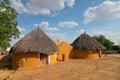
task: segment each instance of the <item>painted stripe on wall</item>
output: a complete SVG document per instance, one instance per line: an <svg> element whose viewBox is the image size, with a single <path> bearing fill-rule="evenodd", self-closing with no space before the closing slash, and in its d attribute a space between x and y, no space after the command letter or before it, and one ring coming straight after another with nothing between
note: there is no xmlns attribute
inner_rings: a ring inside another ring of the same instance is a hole
<svg viewBox="0 0 120 80"><path fill-rule="evenodd" d="M48 64L50 64L50 55L48 55Z"/></svg>
<svg viewBox="0 0 120 80"><path fill-rule="evenodd" d="M38 59L40 62L40 53L38 53Z"/></svg>

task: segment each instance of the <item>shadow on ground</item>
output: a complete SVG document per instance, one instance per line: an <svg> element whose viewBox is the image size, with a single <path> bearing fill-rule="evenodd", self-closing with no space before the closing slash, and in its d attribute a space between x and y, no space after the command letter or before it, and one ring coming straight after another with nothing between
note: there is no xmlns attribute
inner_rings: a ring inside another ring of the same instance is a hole
<svg viewBox="0 0 120 80"><path fill-rule="evenodd" d="M2 55L0 59L0 70L11 69L11 56L9 55Z"/></svg>

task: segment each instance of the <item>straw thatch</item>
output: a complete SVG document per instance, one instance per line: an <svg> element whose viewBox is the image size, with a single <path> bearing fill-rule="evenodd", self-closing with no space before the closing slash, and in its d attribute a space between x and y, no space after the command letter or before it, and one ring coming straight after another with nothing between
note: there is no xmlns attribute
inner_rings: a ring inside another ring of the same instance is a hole
<svg viewBox="0 0 120 80"><path fill-rule="evenodd" d="M82 34L80 34L82 35L78 37L72 44L73 47L80 50L92 50L101 49L105 49L105 47L99 42L93 38L88 35L89 34L84 33Z"/></svg>
<svg viewBox="0 0 120 80"><path fill-rule="evenodd" d="M16 53L31 52L38 52L46 54L50 54L54 52L58 51L58 48L54 42L40 29L38 28L34 30L29 33L25 36L19 41L11 48L10 53Z"/></svg>

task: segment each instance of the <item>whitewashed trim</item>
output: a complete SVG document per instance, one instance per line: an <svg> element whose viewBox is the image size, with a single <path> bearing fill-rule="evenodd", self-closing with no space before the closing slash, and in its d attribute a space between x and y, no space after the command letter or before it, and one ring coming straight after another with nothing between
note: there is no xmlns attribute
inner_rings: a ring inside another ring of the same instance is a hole
<svg viewBox="0 0 120 80"><path fill-rule="evenodd" d="M50 55L48 55L48 64L50 64Z"/></svg>
<svg viewBox="0 0 120 80"><path fill-rule="evenodd" d="M38 59L40 62L40 53L38 53Z"/></svg>

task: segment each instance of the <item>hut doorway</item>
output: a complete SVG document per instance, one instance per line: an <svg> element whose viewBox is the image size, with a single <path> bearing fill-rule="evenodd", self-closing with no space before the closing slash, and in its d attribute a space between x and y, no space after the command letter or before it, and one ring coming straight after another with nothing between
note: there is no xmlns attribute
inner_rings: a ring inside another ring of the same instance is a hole
<svg viewBox="0 0 120 80"><path fill-rule="evenodd" d="M43 65L47 64L47 55L45 54L40 54L40 60L42 64Z"/></svg>

